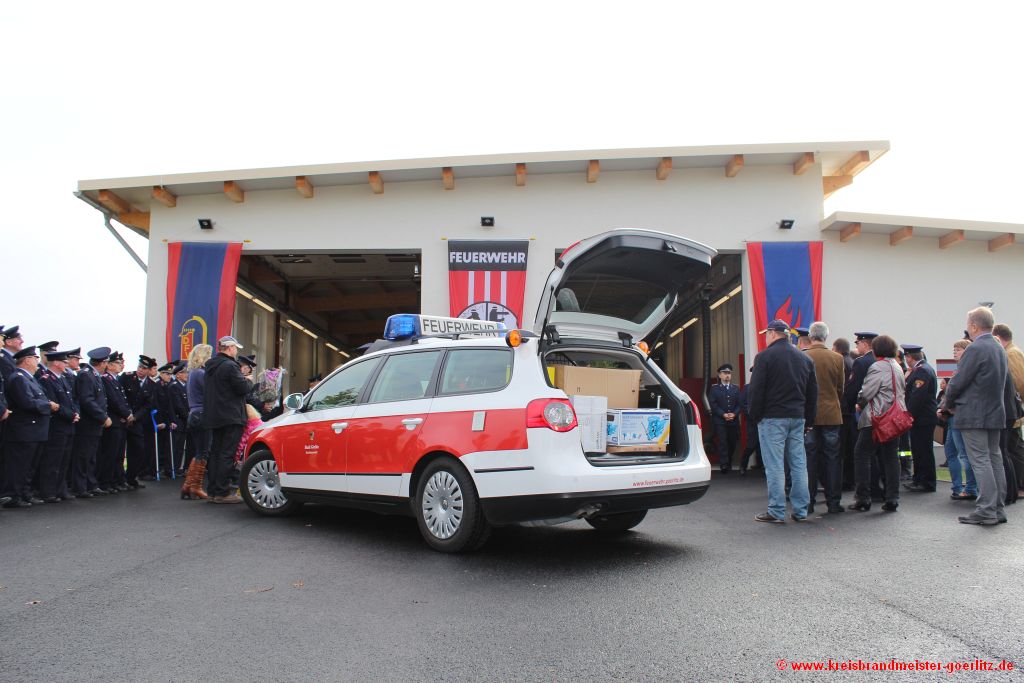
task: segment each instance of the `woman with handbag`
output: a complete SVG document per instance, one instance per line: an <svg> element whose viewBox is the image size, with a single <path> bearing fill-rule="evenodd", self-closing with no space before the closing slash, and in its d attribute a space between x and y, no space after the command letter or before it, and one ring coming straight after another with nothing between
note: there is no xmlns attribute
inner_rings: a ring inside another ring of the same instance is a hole
<svg viewBox="0 0 1024 683"><path fill-rule="evenodd" d="M887 512L896 512L899 502L900 469L898 451L899 438L913 424L905 405L905 379L901 369L895 360L898 348L895 340L885 334L872 339L872 350L877 360L869 368L858 397L859 417L857 422L858 434L855 449L855 503L847 508L853 511L869 511L871 506L870 479L871 463L876 453L884 476L884 501L881 508Z"/></svg>

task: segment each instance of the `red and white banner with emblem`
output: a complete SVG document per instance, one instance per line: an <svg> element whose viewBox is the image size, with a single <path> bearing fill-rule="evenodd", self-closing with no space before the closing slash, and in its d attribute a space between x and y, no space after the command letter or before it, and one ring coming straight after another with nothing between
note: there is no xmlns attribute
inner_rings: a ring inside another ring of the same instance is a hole
<svg viewBox="0 0 1024 683"><path fill-rule="evenodd" d="M523 313L529 240L449 240L449 282L450 316L455 317L484 320L503 323L509 328L520 327L523 319Z"/></svg>

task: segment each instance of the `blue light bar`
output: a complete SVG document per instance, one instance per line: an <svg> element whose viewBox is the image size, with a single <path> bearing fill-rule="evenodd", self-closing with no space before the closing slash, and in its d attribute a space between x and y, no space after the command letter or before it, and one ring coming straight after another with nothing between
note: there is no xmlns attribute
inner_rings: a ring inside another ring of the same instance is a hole
<svg viewBox="0 0 1024 683"><path fill-rule="evenodd" d="M391 316L387 319L383 338L391 341L411 338L420 336L419 323L419 316L415 314L398 314Z"/></svg>

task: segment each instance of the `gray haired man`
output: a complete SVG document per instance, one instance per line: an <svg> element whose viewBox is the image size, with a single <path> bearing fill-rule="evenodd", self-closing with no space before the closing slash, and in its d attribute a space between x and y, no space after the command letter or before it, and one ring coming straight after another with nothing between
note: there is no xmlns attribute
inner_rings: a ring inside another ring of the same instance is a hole
<svg viewBox="0 0 1024 683"><path fill-rule="evenodd" d="M967 318L967 333L973 341L962 354L956 375L951 378L947 386L945 397L947 407L952 407L956 417L956 425L963 437L968 457L978 483L978 496L975 510L970 515L958 517L961 524L994 525L1008 521L1004 510L1006 482L1000 446L1001 431L1006 427L1007 406L1012 405L1015 394L1008 370L1007 356L999 343L993 336L994 318L990 308L980 307L969 311Z"/></svg>

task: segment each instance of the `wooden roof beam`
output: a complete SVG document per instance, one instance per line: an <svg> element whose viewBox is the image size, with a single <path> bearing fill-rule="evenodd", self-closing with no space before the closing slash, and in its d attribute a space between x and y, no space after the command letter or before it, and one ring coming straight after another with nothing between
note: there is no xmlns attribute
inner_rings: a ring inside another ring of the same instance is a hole
<svg viewBox="0 0 1024 683"><path fill-rule="evenodd" d="M1015 233L1007 233L994 238L988 242L988 252L994 252L1000 250L1015 243Z"/></svg>
<svg viewBox="0 0 1024 683"><path fill-rule="evenodd" d="M225 195L235 203L244 203L244 192L240 186L234 181L225 181L223 188Z"/></svg>
<svg viewBox="0 0 1024 683"><path fill-rule="evenodd" d="M848 159L839 170L836 171L834 175L841 176L845 175L854 176L864 169L870 162L870 155L868 151L859 151Z"/></svg>
<svg viewBox="0 0 1024 683"><path fill-rule="evenodd" d="M847 242L861 233L862 224L858 222L859 223L852 223L843 228L840 232L840 242Z"/></svg>
<svg viewBox="0 0 1024 683"><path fill-rule="evenodd" d="M150 229L150 212L138 212L130 211L123 213L117 215L117 220L124 225L149 233Z"/></svg>
<svg viewBox="0 0 1024 683"><path fill-rule="evenodd" d="M793 170L794 175L801 175L811 168L815 163L815 154L811 152L808 152L801 155L801 157L794 163Z"/></svg>
<svg viewBox="0 0 1024 683"><path fill-rule="evenodd" d="M297 176L295 180L295 185L298 192L305 198L314 198L314 187L306 176Z"/></svg>
<svg viewBox="0 0 1024 683"><path fill-rule="evenodd" d="M525 186L527 172L525 163L517 163L515 166L515 185L519 187Z"/></svg>
<svg viewBox="0 0 1024 683"><path fill-rule="evenodd" d="M913 226L906 226L896 230L890 234L890 246L895 246L910 239L913 235Z"/></svg>
<svg viewBox="0 0 1024 683"><path fill-rule="evenodd" d="M656 177L658 181L667 179L672 169L672 157L663 157L659 162L656 171Z"/></svg>
<svg viewBox="0 0 1024 683"><path fill-rule="evenodd" d="M172 208L176 206L176 196L164 187L162 186L153 186L151 194L152 198L169 208Z"/></svg>
<svg viewBox="0 0 1024 683"><path fill-rule="evenodd" d="M741 153L733 156L727 164L725 174L727 178L732 178L736 176L744 166L744 157Z"/></svg>
<svg viewBox="0 0 1024 683"><path fill-rule="evenodd" d="M939 240L939 249L946 249L955 244L959 243L965 239L965 232L962 230L954 230L941 237Z"/></svg>
<svg viewBox="0 0 1024 683"><path fill-rule="evenodd" d="M850 185L853 181L853 177L849 175L841 175L839 176L824 176L822 179L824 196L827 198L832 194L843 187Z"/></svg>
<svg viewBox="0 0 1024 683"><path fill-rule="evenodd" d="M131 205L125 200L113 192L106 190L100 190L98 194L98 202L111 211L116 214L128 213L132 211Z"/></svg>
<svg viewBox="0 0 1024 683"><path fill-rule="evenodd" d="M384 190L383 180L379 172L373 171L368 173L368 182L374 194L383 194Z"/></svg>
<svg viewBox="0 0 1024 683"><path fill-rule="evenodd" d="M448 191L455 189L455 181L452 167L442 167L442 177L444 190Z"/></svg>
<svg viewBox="0 0 1024 683"><path fill-rule="evenodd" d="M597 160L590 160L587 167L586 180L587 183L596 183L600 172L600 162Z"/></svg>

